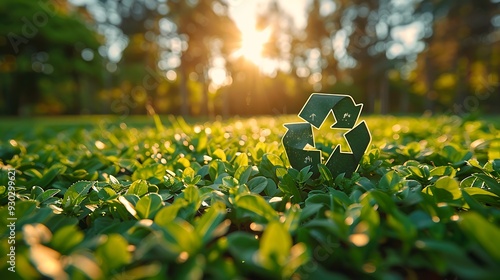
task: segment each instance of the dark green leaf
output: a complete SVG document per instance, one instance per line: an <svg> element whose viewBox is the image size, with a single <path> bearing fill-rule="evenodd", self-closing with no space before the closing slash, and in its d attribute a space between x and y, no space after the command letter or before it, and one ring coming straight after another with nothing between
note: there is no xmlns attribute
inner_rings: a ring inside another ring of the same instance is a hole
<svg viewBox="0 0 500 280"><path fill-rule="evenodd" d="M251 179L247 184L251 192L258 194L265 190L268 182L266 178L262 176L258 176L256 177Z"/></svg>

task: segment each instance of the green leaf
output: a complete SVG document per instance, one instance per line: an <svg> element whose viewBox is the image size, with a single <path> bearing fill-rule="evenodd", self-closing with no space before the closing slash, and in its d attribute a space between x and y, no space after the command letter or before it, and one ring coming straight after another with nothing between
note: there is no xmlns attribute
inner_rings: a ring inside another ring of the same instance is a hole
<svg viewBox="0 0 500 280"><path fill-rule="evenodd" d="M127 194L134 194L140 197L141 196L145 195L148 191L148 184L146 180L141 179L133 182L128 189L126 193Z"/></svg>
<svg viewBox="0 0 500 280"><path fill-rule="evenodd" d="M220 224L224 218L226 213L225 206L221 203L216 203L203 214L195 223L195 229L202 238L203 244L207 244L210 240L226 232L230 224L229 219L228 223ZM221 224L223 226L219 228Z"/></svg>
<svg viewBox="0 0 500 280"><path fill-rule="evenodd" d="M301 195L296 183L292 176L289 174L285 174L282 179L278 186L284 193L287 193L293 195L292 200L294 203L298 203L302 200Z"/></svg>
<svg viewBox="0 0 500 280"><path fill-rule="evenodd" d="M74 184L65 192L62 203L63 207L78 205L85 199L89 191L95 183L95 181L81 181Z"/></svg>
<svg viewBox="0 0 500 280"><path fill-rule="evenodd" d="M117 234L111 234L106 237L104 243L99 246L96 250L96 255L103 267L109 272L122 267L127 264L132 260L132 256L128 249L128 243L121 235Z"/></svg>
<svg viewBox="0 0 500 280"><path fill-rule="evenodd" d="M267 185L265 190L264 191L267 196L271 196L271 197L276 195L279 191L279 190L276 184L273 179L267 178Z"/></svg>
<svg viewBox="0 0 500 280"><path fill-rule="evenodd" d="M379 187L384 190L391 191L396 191L400 189L403 185L402 182L403 178L398 175L395 171L390 171L385 174L384 175L379 182Z"/></svg>
<svg viewBox="0 0 500 280"><path fill-rule="evenodd" d="M118 188L122 186L121 185L117 178L112 175L109 175L109 177L110 185L114 187L114 188Z"/></svg>
<svg viewBox="0 0 500 280"><path fill-rule="evenodd" d="M63 174L66 171L67 167L59 164L56 164L48 169L48 170L44 172L43 177L39 179L35 179L29 183L31 184L29 185L38 185L42 187L43 188L48 186L59 174Z"/></svg>
<svg viewBox="0 0 500 280"><path fill-rule="evenodd" d="M24 171L24 174L28 176L28 177L37 178L39 179L43 177L42 173L38 170L34 169L28 169ZM36 181L32 181L33 184Z"/></svg>
<svg viewBox="0 0 500 280"><path fill-rule="evenodd" d="M300 220L303 221L312 216L318 213L324 206L324 205L316 203L309 203L311 204L308 204L302 209L301 213Z"/></svg>
<svg viewBox="0 0 500 280"><path fill-rule="evenodd" d="M492 279L491 271L490 272L473 262L468 258L467 253L462 246L446 240L422 239L415 242L416 247L420 250L429 251L430 262L434 261L435 262L441 260L446 260L440 267L447 265L450 270L459 275L467 279Z"/></svg>
<svg viewBox="0 0 500 280"><path fill-rule="evenodd" d="M480 202L485 203L490 205L494 205L498 207L500 206L500 198L495 194L487 190L475 187L471 187L469 188L465 188L462 190L471 196L471 197Z"/></svg>
<svg viewBox="0 0 500 280"><path fill-rule="evenodd" d="M330 170L323 164L319 164L318 167L320 175L320 178L324 181L329 182L333 181L333 176Z"/></svg>
<svg viewBox="0 0 500 280"><path fill-rule="evenodd" d="M184 157L180 157L176 159L176 162L175 167L183 169L191 166L191 162L186 158ZM156 178L158 178L157 176Z"/></svg>
<svg viewBox="0 0 500 280"><path fill-rule="evenodd" d="M475 212L471 212L461 215L458 223L463 232L474 239L490 256L498 262L500 261L500 250L498 250L498 240L500 240L500 228L494 224L489 221L479 214Z"/></svg>
<svg viewBox="0 0 500 280"><path fill-rule="evenodd" d="M115 198L117 195L117 194L112 188L108 187L104 187L98 191L98 197L103 200L105 201L111 199Z"/></svg>
<svg viewBox="0 0 500 280"><path fill-rule="evenodd" d="M465 161L471 158L472 154L469 150L461 149L455 145L447 145L440 150L440 154L450 163L458 163L462 161Z"/></svg>
<svg viewBox="0 0 500 280"><path fill-rule="evenodd" d="M258 176L253 178L247 183L247 185L251 192L258 194L265 190L267 186L267 178L266 178L262 176Z"/></svg>
<svg viewBox="0 0 500 280"><path fill-rule="evenodd" d="M293 274L301 267L307 263L310 259L307 246L305 243L298 243L293 246L290 250L290 255L288 260L282 270L282 278L290 279Z"/></svg>
<svg viewBox="0 0 500 280"><path fill-rule="evenodd" d="M138 216L143 219L152 219L156 213L163 205L163 204L161 196L155 193L151 193L147 195L146 195L140 199L137 203L135 207Z"/></svg>
<svg viewBox="0 0 500 280"><path fill-rule="evenodd" d="M188 179L192 179L191 180L195 177L195 172L193 168L189 167L188 167L184 169L182 176L184 180Z"/></svg>
<svg viewBox="0 0 500 280"><path fill-rule="evenodd" d="M252 234L245 232L237 231L228 235L227 239L228 241L228 250L235 259L235 260L244 264L251 264L255 263L256 258L255 257L258 251L259 247L259 242Z"/></svg>
<svg viewBox="0 0 500 280"><path fill-rule="evenodd" d="M460 182L460 188L465 189L463 188L467 188L474 187L474 182L475 184L477 180L478 181L474 176L470 176L468 177L467 177Z"/></svg>
<svg viewBox="0 0 500 280"><path fill-rule="evenodd" d="M217 160L214 160L210 162L208 166L209 166L209 174L212 181L214 181L218 178L219 174L223 172L223 167L221 167L222 163L221 162Z"/></svg>
<svg viewBox="0 0 500 280"><path fill-rule="evenodd" d="M46 201L50 198L54 196L61 191L58 189L49 189L45 191L37 196L36 199L38 202L42 203Z"/></svg>
<svg viewBox="0 0 500 280"><path fill-rule="evenodd" d="M165 239L170 245L175 252L179 253L187 252L187 256L184 257L189 257L195 254L201 247L202 243L201 238L197 233L191 224L181 219L177 218L172 222L162 226L164 230L164 235Z"/></svg>
<svg viewBox="0 0 500 280"><path fill-rule="evenodd" d="M448 202L459 199L463 196L460 190L459 183L451 177L442 177L435 182L433 190L433 194L439 201Z"/></svg>
<svg viewBox="0 0 500 280"><path fill-rule="evenodd" d="M83 241L84 237L84 233L77 229L77 227L73 225L68 225L70 226L65 226L59 229L55 232L51 241L51 247L55 249L63 254L68 255L71 251L71 250L77 246Z"/></svg>
<svg viewBox="0 0 500 280"><path fill-rule="evenodd" d="M162 181L164 176L166 172L166 170L163 165L159 164L153 164L142 168L138 168L132 175L132 180L136 181L137 180L142 179L147 180L153 183L154 184Z"/></svg>
<svg viewBox="0 0 500 280"><path fill-rule="evenodd" d="M244 209L251 212L256 214L257 216L262 218L268 221L273 221L278 219L278 216L276 212L261 196L254 194L248 194L237 197L235 204L238 208Z"/></svg>
<svg viewBox="0 0 500 280"><path fill-rule="evenodd" d="M125 196L119 196L118 199L119 201L128 212L129 213L136 218L139 218L135 209L135 205L130 202ZM124 215L126 215L125 213ZM124 218L123 216L122 218Z"/></svg>
<svg viewBox="0 0 500 280"><path fill-rule="evenodd" d="M306 182L306 181L310 179L313 174L313 172L310 172L311 166L307 166L301 169L297 178L297 181L302 184Z"/></svg>
<svg viewBox="0 0 500 280"><path fill-rule="evenodd" d="M249 165L248 155L245 153L241 153L235 158L234 163L233 163L236 169L241 168L239 167L244 167Z"/></svg>
<svg viewBox="0 0 500 280"><path fill-rule="evenodd" d="M369 195L373 197L382 210L388 213L392 213L397 210L396 204L395 203L391 198L390 196L383 192L379 190L374 190L369 191Z"/></svg>
<svg viewBox="0 0 500 280"><path fill-rule="evenodd" d="M276 166L272 163L275 162L280 161L279 158L277 160L275 155L268 154L264 154L266 155L263 155L262 160L259 165L258 168L261 173L261 175L266 177L269 178L277 179L276 176L275 172L276 170ZM282 164L279 165L282 166Z"/></svg>
<svg viewBox="0 0 500 280"><path fill-rule="evenodd" d="M480 203L466 192L467 191L462 190L463 194L462 193L465 202L466 202L468 206L471 210L476 211L480 214L483 215L488 215L488 213L487 208Z"/></svg>
<svg viewBox="0 0 500 280"><path fill-rule="evenodd" d="M184 263L179 268L173 276L172 279L203 279L204 272L206 268L206 261L203 255L197 255L190 258Z"/></svg>
<svg viewBox="0 0 500 280"><path fill-rule="evenodd" d="M286 230L292 234L293 234L300 224L301 214L302 211L298 204L294 204L296 205L291 205L287 210L285 214L285 220L283 224Z"/></svg>
<svg viewBox="0 0 500 280"><path fill-rule="evenodd" d="M183 191L184 198L187 202L191 204L196 205L196 208L199 208L200 204L201 204L199 191L197 187L193 186L187 186Z"/></svg>
<svg viewBox="0 0 500 280"><path fill-rule="evenodd" d="M500 158L496 158L491 161L492 163L492 167L495 172L500 173Z"/></svg>
<svg viewBox="0 0 500 280"><path fill-rule="evenodd" d="M33 186L31 190L31 194L30 197L31 199L35 199L42 194L43 194L44 190L41 187L37 186Z"/></svg>
<svg viewBox="0 0 500 280"><path fill-rule="evenodd" d="M292 239L289 233L282 224L277 221L271 221L267 226L262 236L260 241L259 252L259 259L262 265L267 268L273 270L279 269L281 267L286 263L287 259L290 254L290 250L292 246Z"/></svg>
<svg viewBox="0 0 500 280"><path fill-rule="evenodd" d="M122 196L124 197L122 198L124 198L128 201L134 206L135 206L140 199L141 198L137 195L133 194L126 194Z"/></svg>
<svg viewBox="0 0 500 280"><path fill-rule="evenodd" d="M488 150L488 159L491 160L499 161L500 157L500 141L498 138L493 141L492 141ZM498 166L497 168L497 172L499 172L498 170Z"/></svg>
<svg viewBox="0 0 500 280"><path fill-rule="evenodd" d="M421 148L419 143L417 142L411 142L406 145L402 151L402 155L403 154L411 158L413 158L417 156L421 151Z"/></svg>
<svg viewBox="0 0 500 280"><path fill-rule="evenodd" d="M252 173L253 169L251 166L240 166L236 171L234 177L235 178L237 179L240 184L246 184L248 181Z"/></svg>
<svg viewBox="0 0 500 280"><path fill-rule="evenodd" d="M133 159L128 159L120 158L122 159L118 159L117 164L118 162L119 166L133 172L134 171L139 167L140 167L140 163L137 160Z"/></svg>
<svg viewBox="0 0 500 280"><path fill-rule="evenodd" d="M160 116L158 114L154 113L153 115L153 119L155 124L155 127L159 134L162 134L164 132L164 128L165 128L162 123L161 120Z"/></svg>
<svg viewBox="0 0 500 280"><path fill-rule="evenodd" d="M398 233L398 237L404 240L412 240L416 238L417 234L417 229L410 218L402 213L398 211L393 211L391 215L388 215L387 220L387 224L392 228ZM409 247L404 248L406 252L409 250ZM406 246L410 245L409 243L405 243Z"/></svg>
<svg viewBox="0 0 500 280"><path fill-rule="evenodd" d="M220 159L222 161L226 161L226 155L222 149L217 149L212 153L212 157L216 159Z"/></svg>
<svg viewBox="0 0 500 280"><path fill-rule="evenodd" d="M238 180L230 176L225 176L227 177L222 178L222 185L229 188L238 186L239 184Z"/></svg>
<svg viewBox="0 0 500 280"><path fill-rule="evenodd" d="M430 175L432 176L443 177L441 176L455 177L456 171L453 167L449 166L439 166L435 168L434 168L430 171Z"/></svg>
<svg viewBox="0 0 500 280"><path fill-rule="evenodd" d="M180 209L182 209L188 205L188 203L183 199L176 199L174 203L168 206L166 206L160 209L156 214L154 218L154 222L159 225L161 226L165 226L170 223L176 218L178 213Z"/></svg>
<svg viewBox="0 0 500 280"><path fill-rule="evenodd" d="M488 187L490 191L494 193L498 196L500 196L500 184L497 179L494 178L485 174L481 174L480 173L476 174L473 174L473 176L484 182Z"/></svg>

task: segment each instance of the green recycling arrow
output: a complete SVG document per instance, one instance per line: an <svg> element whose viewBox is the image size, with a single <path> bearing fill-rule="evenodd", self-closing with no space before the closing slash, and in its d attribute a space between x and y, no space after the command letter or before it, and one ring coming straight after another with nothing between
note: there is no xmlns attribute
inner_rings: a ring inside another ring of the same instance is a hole
<svg viewBox="0 0 500 280"><path fill-rule="evenodd" d="M344 136L352 152L347 153L340 151L340 145L337 145L325 164L334 177L342 173L348 177L355 172L362 157L371 142L371 136L365 121L362 121L355 126L358 120L363 104L356 104L350 95L313 93L307 101L298 116L307 122L301 123L293 123L285 124L287 131L283 137L283 144L290 163L292 167L299 170L307 166L311 166L311 171L316 174L319 174L318 164L321 163L321 151L316 149L314 139L313 126L318 130L331 112L335 118L335 123L330 127L333 129L348 129Z"/></svg>

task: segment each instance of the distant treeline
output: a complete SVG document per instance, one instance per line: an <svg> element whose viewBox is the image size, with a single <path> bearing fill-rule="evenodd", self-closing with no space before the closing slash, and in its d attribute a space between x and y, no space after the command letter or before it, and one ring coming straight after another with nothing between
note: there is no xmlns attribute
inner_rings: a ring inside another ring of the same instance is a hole
<svg viewBox="0 0 500 280"><path fill-rule="evenodd" d="M257 16L256 32L269 34L257 58L241 53L248 35L239 30L229 11L230 6L238 3L224 0L172 1L133 0L127 1L93 0L78 1L78 7L66 0L3 0L0 4L0 115L114 114L123 115L148 113L152 109L158 113L201 116L208 115L243 115L297 113L312 92L346 93L365 104L364 113L417 113L428 112L456 114L500 113L500 0L430 0L416 1L370 0L308 0L306 25L300 29L281 5L284 1L263 1ZM295 5L294 1L287 1L285 5Z"/></svg>

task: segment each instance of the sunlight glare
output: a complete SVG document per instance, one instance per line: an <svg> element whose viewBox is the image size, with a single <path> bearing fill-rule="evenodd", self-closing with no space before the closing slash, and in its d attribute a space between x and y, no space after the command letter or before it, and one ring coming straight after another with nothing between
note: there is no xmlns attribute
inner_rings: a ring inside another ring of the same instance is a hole
<svg viewBox="0 0 500 280"><path fill-rule="evenodd" d="M257 65L259 65L264 59L262 55L264 50L264 45L268 42L270 35L270 30L266 29L262 31L259 31L255 29L248 29L246 30L242 30L242 37L241 48L237 51L237 55L245 57L248 60Z"/></svg>
<svg viewBox="0 0 500 280"><path fill-rule="evenodd" d="M226 70L224 68L216 67L212 67L214 68L210 68L208 74L211 80L210 91L213 92L215 91L222 86L227 85L228 85L228 78Z"/></svg>

